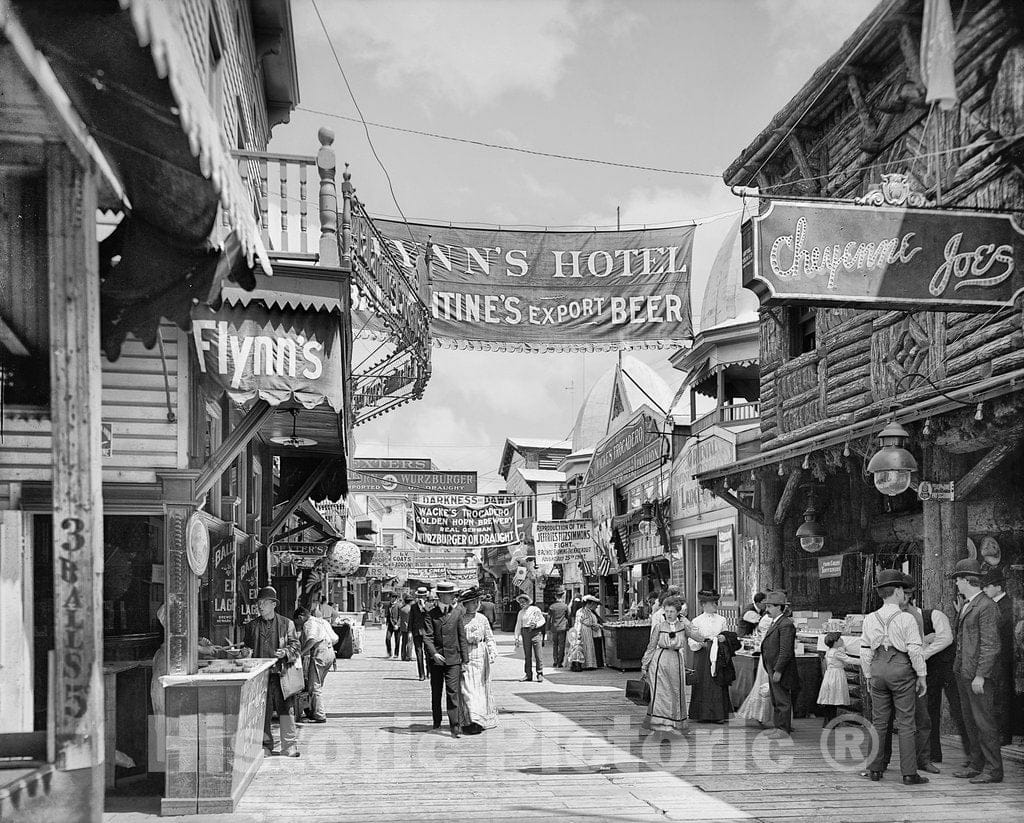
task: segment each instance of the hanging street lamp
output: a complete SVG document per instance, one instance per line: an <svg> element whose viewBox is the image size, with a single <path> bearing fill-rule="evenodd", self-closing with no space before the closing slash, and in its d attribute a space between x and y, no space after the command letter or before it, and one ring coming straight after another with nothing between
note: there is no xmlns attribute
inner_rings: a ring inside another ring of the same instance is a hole
<svg viewBox="0 0 1024 823"><path fill-rule="evenodd" d="M796 536L799 540L801 549L810 553L818 553L824 546L826 535L826 529L817 519L817 512L812 499L809 499L807 508L804 512L804 522L796 529Z"/></svg>
<svg viewBox="0 0 1024 823"><path fill-rule="evenodd" d="M878 437L880 448L872 457L867 466L867 471L873 475L875 488L880 492L888 496L896 496L906 491L910 484L912 474L918 470L917 461L906 447L910 434L893 419L881 432Z"/></svg>

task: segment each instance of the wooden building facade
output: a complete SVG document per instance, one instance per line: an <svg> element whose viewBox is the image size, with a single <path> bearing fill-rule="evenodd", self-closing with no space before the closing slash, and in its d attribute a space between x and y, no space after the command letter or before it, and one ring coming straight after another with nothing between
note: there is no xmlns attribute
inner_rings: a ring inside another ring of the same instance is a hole
<svg viewBox="0 0 1024 823"><path fill-rule="evenodd" d="M754 508L762 523L763 583L785 589L796 609L828 609L838 616L874 609L873 578L879 568L903 568L920 581L923 604L951 611L954 590L946 575L958 560L970 556L1006 572L1017 624L1024 615L1024 531L1022 426L1024 359L1020 299L985 311L923 310L928 304L893 306L880 298L842 306L834 301L764 299L760 312L760 393L761 455L701 475L704 486L723 494L753 472L759 483ZM922 1L883 2L730 166L724 180L731 186L756 187L763 216L774 200L851 201L868 196L863 208L926 205L940 210L963 209L973 214L1007 214L1023 226L1024 180L1021 151L1024 124L1024 15L1019 3L1001 0L979 3L954 1L956 104L948 110L926 102L921 67ZM905 426L919 469L908 492L892 496L880 495L865 469L882 427L892 419ZM795 532L806 516L825 526L824 544L814 554L802 549ZM821 575L820 556L838 557L840 576ZM925 484L950 489L940 500Z"/></svg>

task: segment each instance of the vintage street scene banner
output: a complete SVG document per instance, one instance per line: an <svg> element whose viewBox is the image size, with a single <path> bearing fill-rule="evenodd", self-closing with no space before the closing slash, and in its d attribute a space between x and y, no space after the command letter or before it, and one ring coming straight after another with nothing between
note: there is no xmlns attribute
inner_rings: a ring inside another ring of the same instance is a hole
<svg viewBox="0 0 1024 823"><path fill-rule="evenodd" d="M560 521L538 521L533 524L533 533L537 564L542 566L547 564L577 562L595 562L595 545L590 521L582 520L562 520Z"/></svg>
<svg viewBox="0 0 1024 823"><path fill-rule="evenodd" d="M414 529L416 542L424 546L474 548L509 545L519 541L515 502L507 496L465 495L422 495L414 504Z"/></svg>
<svg viewBox="0 0 1024 823"><path fill-rule="evenodd" d="M526 350L588 350L656 346L692 338L689 286L694 226L624 231L524 231L436 226L375 220L392 251L411 274L429 239L431 247L431 331L435 340L476 348Z"/></svg>

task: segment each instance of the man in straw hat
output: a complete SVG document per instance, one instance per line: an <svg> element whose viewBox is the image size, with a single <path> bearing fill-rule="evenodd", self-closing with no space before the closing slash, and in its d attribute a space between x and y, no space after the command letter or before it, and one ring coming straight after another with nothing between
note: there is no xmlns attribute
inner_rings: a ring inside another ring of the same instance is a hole
<svg viewBox="0 0 1024 823"><path fill-rule="evenodd" d="M872 705L872 721L881 741L892 733L889 727L890 716L895 712L899 738L900 762L903 784L908 785L927 783L928 779L918 774L918 759L916 743L916 700L926 694L926 670L921 633L914 615L902 609L907 599L907 583L901 571L891 569L880 572L874 587L883 601L882 607L864 619L860 656L862 669L869 685ZM875 781L881 780L884 771L885 749L884 743L875 754L864 775Z"/></svg>
<svg viewBox="0 0 1024 823"><path fill-rule="evenodd" d="M792 733L792 720L794 696L799 689L799 679L794 652L796 632L792 619L786 614L787 596L783 591L773 591L768 593L765 600L766 612L773 620L766 630L761 646L761 662L769 676L769 686L773 712L773 729L766 734L773 738L784 738Z"/></svg>
<svg viewBox="0 0 1024 823"><path fill-rule="evenodd" d="M297 709L296 692L287 696L283 693L281 679L286 667L295 666L300 654L300 640L293 621L276 613L278 597L274 587L267 586L260 589L257 598L258 616L244 625L243 642L255 658L274 658L278 661L270 671L264 721L263 746L265 755L273 754L274 742L271 726L273 711L279 714L281 741L281 755L288 757L298 757L296 723Z"/></svg>
<svg viewBox="0 0 1024 823"><path fill-rule="evenodd" d="M461 705L461 668L469 659L468 644L463 620L464 610L456 602L456 587L452 582L442 581L434 587L439 602L426 615L423 638L430 666L433 724L435 730L442 725L441 692L445 692L451 734L455 739L462 736L460 713Z"/></svg>
<svg viewBox="0 0 1024 823"><path fill-rule="evenodd" d="M419 586L415 591L415 601L411 607L409 618L409 630L411 634L416 657L419 681L425 680L427 672L424 649L424 634L426 622L426 616L429 610L427 603L427 597L430 591L424 586Z"/></svg>
<svg viewBox="0 0 1024 823"><path fill-rule="evenodd" d="M965 559L958 562L950 576L965 601L957 617L954 633L956 649L954 667L970 748L968 753L969 765L963 770L954 772L953 777L968 779L973 783L997 783L1003 780L1003 767L995 704L1000 649L999 632L999 607L982 590L983 569L977 560Z"/></svg>
<svg viewBox="0 0 1024 823"><path fill-rule="evenodd" d="M525 675L522 682L534 681L533 666L535 661L536 667L536 681L543 682L543 667L541 654L543 633L546 622L546 617L538 607L533 605L532 598L524 592L515 597L520 606L514 633L514 640L516 649L522 644L524 651L524 667Z"/></svg>

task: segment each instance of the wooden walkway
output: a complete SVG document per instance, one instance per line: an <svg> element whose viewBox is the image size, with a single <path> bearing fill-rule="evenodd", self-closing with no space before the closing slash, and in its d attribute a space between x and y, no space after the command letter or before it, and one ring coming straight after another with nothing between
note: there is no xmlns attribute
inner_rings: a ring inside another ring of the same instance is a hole
<svg viewBox="0 0 1024 823"><path fill-rule="evenodd" d="M1024 775L1020 764L1008 763L1005 783L978 787L950 776L963 759L960 751L948 751L943 770L928 786L904 787L891 770L880 784L858 777L860 730L844 728L853 756L833 756L836 740L821 741L820 720L799 720L793 741L771 741L753 726L696 724L687 738L640 732L643 709L623 699L624 675L610 670L580 673L555 670L545 683L522 683L522 654L513 654L511 637L502 634L494 690L500 708L499 727L476 737L450 738L446 728L431 730L428 684L418 682L414 664L383 659L382 632L367 628L367 649L328 675L326 704L330 723L301 727L301 759L271 758L265 761L236 814L207 818L220 823L391 821L642 821L932 821L1017 819L1024 804ZM107 823L139 823L153 816L124 811L106 815Z"/></svg>

